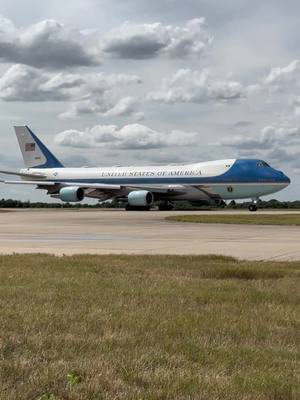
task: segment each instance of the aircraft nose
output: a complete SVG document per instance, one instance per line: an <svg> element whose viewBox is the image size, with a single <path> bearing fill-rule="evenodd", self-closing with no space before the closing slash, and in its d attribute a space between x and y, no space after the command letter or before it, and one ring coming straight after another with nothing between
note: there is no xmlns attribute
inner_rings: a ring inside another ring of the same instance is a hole
<svg viewBox="0 0 300 400"><path fill-rule="evenodd" d="M285 174L285 181L288 186L291 182L291 179L287 176Z"/></svg>
<svg viewBox="0 0 300 400"><path fill-rule="evenodd" d="M284 185L285 183L287 187L291 182L290 178L281 171L277 171L278 173L280 182L284 183Z"/></svg>

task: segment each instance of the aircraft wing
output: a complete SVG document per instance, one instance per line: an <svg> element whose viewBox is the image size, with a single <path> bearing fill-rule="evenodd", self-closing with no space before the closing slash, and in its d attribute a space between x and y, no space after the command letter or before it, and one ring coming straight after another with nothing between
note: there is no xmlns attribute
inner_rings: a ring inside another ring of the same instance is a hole
<svg viewBox="0 0 300 400"><path fill-rule="evenodd" d="M123 185L95 183L69 182L60 181L58 182L54 181L32 180L0 180L0 182L6 184L29 185L35 185L39 188L64 187L72 186L79 187L86 189L97 189L110 192L124 190L128 191L139 190L148 190L154 193L158 193L181 194L185 193L185 187L181 185L144 185Z"/></svg>
<svg viewBox="0 0 300 400"><path fill-rule="evenodd" d="M6 184L35 185L39 187L44 187L59 186L63 187L72 186L80 187L84 189L89 189L89 188L93 189L120 190L122 186L118 185L111 185L98 183L96 184L91 183L87 184L72 182L73 183L67 182L43 181L31 180L33 181L25 180L14 181L6 180L0 180L0 182Z"/></svg>
<svg viewBox="0 0 300 400"><path fill-rule="evenodd" d="M220 196L214 193L213 189L207 185L183 186L185 185L159 185L143 184L123 185L100 183L67 182L61 181L49 181L32 179L34 180L0 180L1 183L5 184L28 185L35 185L37 189L42 189L47 190L47 194L54 195L58 194L59 190L64 187L79 187L85 190L88 197L93 197L107 199L126 197L130 192L138 190L146 190L158 195L166 195L171 196L182 195L192 188L196 191L202 192L204 199L220 199Z"/></svg>

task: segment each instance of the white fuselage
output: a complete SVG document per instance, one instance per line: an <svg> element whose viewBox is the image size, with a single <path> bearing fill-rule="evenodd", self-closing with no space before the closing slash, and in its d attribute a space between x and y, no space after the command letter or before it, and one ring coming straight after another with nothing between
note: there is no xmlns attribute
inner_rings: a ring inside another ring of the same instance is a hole
<svg viewBox="0 0 300 400"><path fill-rule="evenodd" d="M175 200L187 200L196 201L207 200L212 196L221 198L225 200L232 199L255 198L277 192L287 186L287 183L277 179L261 178L251 173L248 178L241 168L241 176L238 169L243 167L240 160L241 167L236 166L236 159L221 160L181 165L147 166L125 166L105 167L59 168L51 168L47 169L31 168L21 170L21 173L42 174L46 177L42 179L48 181L74 183L75 186L81 183L100 183L122 185L135 188L143 187L144 188L148 186L157 188L162 187L175 190L178 189L178 195L171 197ZM86 195L92 197L98 197L96 191L90 190ZM180 193L180 188L184 188L184 192Z"/></svg>

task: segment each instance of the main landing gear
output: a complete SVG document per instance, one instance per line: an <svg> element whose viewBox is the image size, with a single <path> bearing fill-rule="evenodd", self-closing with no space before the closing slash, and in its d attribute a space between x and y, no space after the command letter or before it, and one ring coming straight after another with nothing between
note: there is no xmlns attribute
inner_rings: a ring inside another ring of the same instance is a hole
<svg viewBox="0 0 300 400"><path fill-rule="evenodd" d="M250 204L248 207L249 211L253 212L257 211L257 206L254 204Z"/></svg>
<svg viewBox="0 0 300 400"><path fill-rule="evenodd" d="M252 199L252 203L248 206L248 208L250 212L254 212L257 211L258 207L259 198L254 198L256 199Z"/></svg>
<svg viewBox="0 0 300 400"><path fill-rule="evenodd" d="M173 210L174 207L172 203L168 202L165 202L160 204L159 205L158 207L159 211L169 211Z"/></svg>
<svg viewBox="0 0 300 400"><path fill-rule="evenodd" d="M132 206L128 204L126 204L125 209L127 211L149 211L151 208L151 206Z"/></svg>

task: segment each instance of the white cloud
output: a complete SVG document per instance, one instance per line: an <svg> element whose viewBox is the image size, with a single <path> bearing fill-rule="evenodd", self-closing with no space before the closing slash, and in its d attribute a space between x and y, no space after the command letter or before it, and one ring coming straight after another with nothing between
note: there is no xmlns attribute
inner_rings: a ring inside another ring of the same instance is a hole
<svg viewBox="0 0 300 400"><path fill-rule="evenodd" d="M260 131L259 135L236 135L232 137L221 139L220 144L224 146L234 148L240 153L254 156L258 156L269 159L289 163L299 163L299 159L298 152L294 150L300 145L300 126L294 126L287 122L275 125L270 125L266 126Z"/></svg>
<svg viewBox="0 0 300 400"><path fill-rule="evenodd" d="M101 51L99 41L97 35L90 33L86 33L66 26L54 20L44 20L26 28L16 28L12 22L4 17L0 17L0 59L2 62L27 64L35 67L56 68L61 68L79 66L90 66L99 65L100 61Z"/></svg>
<svg viewBox="0 0 300 400"><path fill-rule="evenodd" d="M246 96L246 90L239 82L231 80L218 80L213 77L209 69L198 70L180 69L174 75L169 78L164 79L161 85L161 89L153 92L149 94L148 99L150 100L167 103L175 103L179 102L188 103L203 103L211 100L218 101L228 101L240 98Z"/></svg>
<svg viewBox="0 0 300 400"><path fill-rule="evenodd" d="M200 56L211 42L212 38L207 29L205 18L198 18L187 21L184 26L168 25L157 22L150 24L135 24L126 22L103 37L95 30L88 30L82 31L65 25L53 19L44 20L24 28L17 28L11 20L0 16L0 62L24 64L39 68L56 69L84 66L94 66L99 65L104 55L112 55L119 58L135 59L152 58L163 54L172 57L187 57L191 55Z"/></svg>
<svg viewBox="0 0 300 400"><path fill-rule="evenodd" d="M268 75L264 80L265 85L266 84L271 85L282 83L291 82L299 79L300 75L300 69L299 62L298 60L294 60L289 64L285 67L275 67L271 69L269 74Z"/></svg>
<svg viewBox="0 0 300 400"><path fill-rule="evenodd" d="M233 147L233 148L250 150L258 150L271 149L277 146L281 146L288 147L300 142L300 127L291 125L287 122L279 125L273 125L265 126L261 131L259 135L254 136L252 132L242 135L238 135L228 138L223 139L219 142L224 146Z"/></svg>
<svg viewBox="0 0 300 400"><path fill-rule="evenodd" d="M43 73L36 69L22 65L17 64L12 66L4 73L0 79L0 99L7 101L60 101L68 99L69 95L64 87L59 88L54 86L54 82L50 83L51 79L48 74ZM71 86L71 82L69 78L69 85L68 90L79 84L77 78L73 77L73 86Z"/></svg>
<svg viewBox="0 0 300 400"><path fill-rule="evenodd" d="M114 125L98 125L84 131L72 130L63 131L55 136L55 142L62 146L82 148L107 147L118 149L128 149L132 150L141 149L153 149L171 146L187 146L197 143L197 133L193 132L183 132L178 130L174 130L168 133L165 133L154 130L144 125L136 123L127 125L120 128Z"/></svg>
<svg viewBox="0 0 300 400"><path fill-rule="evenodd" d="M286 122L278 125L269 125L264 127L260 132L258 136L251 135L246 137L243 135L237 135L231 138L221 140L221 145L232 147L246 149L258 149L256 150L270 149L275 146L283 146L287 147L295 144L296 143L300 143L300 126L294 126Z"/></svg>
<svg viewBox="0 0 300 400"><path fill-rule="evenodd" d="M82 75L71 73L61 72L56 74L43 72L37 69L23 65L17 64L10 67L0 78L0 99L7 101L22 101L26 102L43 101L66 101L70 103L67 110L60 115L63 117L76 117L81 115L94 113L108 117L132 114L137 111L139 104L136 98L114 93L116 87L120 92L120 88L132 84L137 84L142 81L138 76L134 75L118 74L88 73Z"/></svg>
<svg viewBox="0 0 300 400"><path fill-rule="evenodd" d="M286 66L282 67L275 67L271 68L269 74L262 79L260 79L256 85L253 86L256 87L255 93L263 94L268 93L269 97L272 101L278 96L277 99L278 102L284 102L289 108L293 105L297 105L297 98L296 101L294 96L298 94L300 78L300 67L299 60L294 60Z"/></svg>
<svg viewBox="0 0 300 400"><path fill-rule="evenodd" d="M257 158L258 157L275 162L286 163L293 167L299 167L299 153L297 149L300 145L300 126L293 125L288 122L284 122L280 124L266 126L260 131L259 135L255 135L251 132L243 135L236 135L232 137L222 139L218 144L235 149L239 155L244 156Z"/></svg>
<svg viewBox="0 0 300 400"><path fill-rule="evenodd" d="M52 91L59 91L71 89L75 88L79 88L80 86L84 85L85 81L82 76L78 74L64 73L62 72L54 75L44 74L40 72L40 76L45 76L46 82L39 87L43 91L51 90ZM37 74L37 70L30 69L33 71ZM22 70L25 70L24 66Z"/></svg>
<svg viewBox="0 0 300 400"><path fill-rule="evenodd" d="M208 32L206 23L204 18L197 18L187 21L184 26L166 25L158 22L150 24L134 24L130 22L125 22L121 27L110 32L104 39L103 51L117 57L127 59L145 59L155 57L161 54L167 55L171 57L177 57L181 58L193 55L199 56L207 47L212 42L212 37Z"/></svg>
<svg viewBox="0 0 300 400"><path fill-rule="evenodd" d="M105 116L110 117L118 116L122 116L130 114L132 114L137 110L139 103L137 99L133 97L128 96L128 97L121 98L117 103L113 105L113 107L108 110L105 114Z"/></svg>
<svg viewBox="0 0 300 400"><path fill-rule="evenodd" d="M138 113L139 104L138 100L134 97L124 97L117 100L109 91L105 91L102 96L92 96L88 99L72 103L68 109L64 112L59 115L59 117L64 119L81 117L85 115L92 114L96 114L100 116L107 117L111 117L131 115L135 116L136 119L140 119L142 114Z"/></svg>

